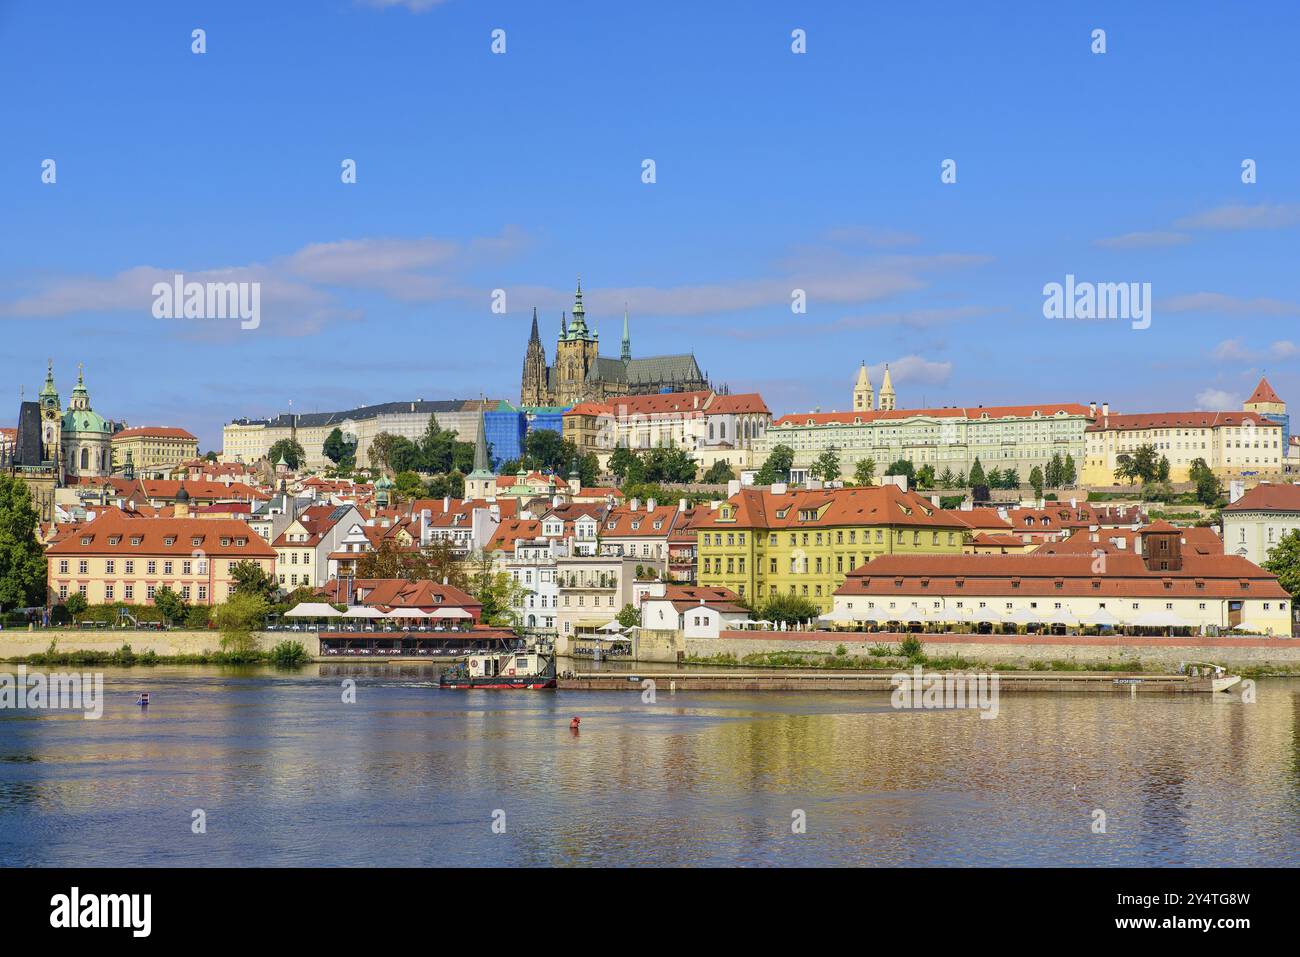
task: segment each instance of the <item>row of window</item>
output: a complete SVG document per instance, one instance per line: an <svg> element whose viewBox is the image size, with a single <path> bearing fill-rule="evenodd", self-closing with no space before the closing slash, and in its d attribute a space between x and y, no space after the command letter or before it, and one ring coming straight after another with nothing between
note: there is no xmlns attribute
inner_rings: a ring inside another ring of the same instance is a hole
<svg viewBox="0 0 1300 957"><path fill-rule="evenodd" d="M154 575L158 573L158 568L161 563L163 575L172 575L178 563L181 575L208 575L208 561L204 559L187 559L179 562L172 560L148 560L144 563L146 575ZM117 575L117 559L105 559L103 563L103 575ZM77 573L81 575L90 574L91 561L85 558L77 561ZM126 559L122 561L124 575L136 574L136 559ZM70 563L69 559L60 559L58 563L58 573L62 575L69 574ZM233 569L238 562L232 560L227 563L229 569Z"/></svg>
<svg viewBox="0 0 1300 957"><path fill-rule="evenodd" d="M189 601L196 593L198 601L205 602L208 596L208 588L206 584L199 584L192 589L191 585L185 584L177 586L173 583L170 587L179 594L182 600ZM135 599L135 583L121 583L121 599L127 603ZM109 603L117 600L117 583L105 583L104 588L104 602ZM159 584L146 584L145 593L146 600L153 602ZM58 593L61 600L66 600L69 593L68 583L60 583ZM85 598L88 594L88 585L81 584L77 586L77 592ZM227 598L233 590L234 585L227 585Z"/></svg>

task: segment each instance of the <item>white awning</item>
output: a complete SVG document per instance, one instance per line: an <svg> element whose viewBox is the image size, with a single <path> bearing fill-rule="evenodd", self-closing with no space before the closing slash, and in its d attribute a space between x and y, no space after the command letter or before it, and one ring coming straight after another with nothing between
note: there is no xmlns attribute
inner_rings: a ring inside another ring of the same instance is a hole
<svg viewBox="0 0 1300 957"><path fill-rule="evenodd" d="M436 618L443 618L466 619L474 617L471 613L459 607L446 607L439 608L430 614L429 617Z"/></svg>
<svg viewBox="0 0 1300 957"><path fill-rule="evenodd" d="M1098 626L1116 626L1122 623L1120 619L1106 608L1099 608L1096 610L1081 617L1081 621L1086 624Z"/></svg>
<svg viewBox="0 0 1300 957"><path fill-rule="evenodd" d="M1167 609L1144 613L1128 623L1137 627L1153 627L1157 628L1174 627L1190 627L1190 623Z"/></svg>
<svg viewBox="0 0 1300 957"><path fill-rule="evenodd" d="M418 619L429 618L433 616L417 607L412 608L394 608L388 613L387 617L397 619L403 618Z"/></svg>
<svg viewBox="0 0 1300 957"><path fill-rule="evenodd" d="M366 606L352 606L341 616L345 618L362 619L377 619L387 617L385 613L379 609Z"/></svg>
<svg viewBox="0 0 1300 957"><path fill-rule="evenodd" d="M301 603L285 613L285 617L339 617L343 614L327 603Z"/></svg>

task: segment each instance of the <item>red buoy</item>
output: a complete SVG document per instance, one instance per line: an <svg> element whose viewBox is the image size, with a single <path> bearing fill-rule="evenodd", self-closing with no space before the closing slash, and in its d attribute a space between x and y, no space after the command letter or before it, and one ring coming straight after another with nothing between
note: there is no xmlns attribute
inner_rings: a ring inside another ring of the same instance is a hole
<svg viewBox="0 0 1300 957"><path fill-rule="evenodd" d="M580 721L579 717L576 716L572 718L570 725L570 729L575 731L579 730Z"/></svg>

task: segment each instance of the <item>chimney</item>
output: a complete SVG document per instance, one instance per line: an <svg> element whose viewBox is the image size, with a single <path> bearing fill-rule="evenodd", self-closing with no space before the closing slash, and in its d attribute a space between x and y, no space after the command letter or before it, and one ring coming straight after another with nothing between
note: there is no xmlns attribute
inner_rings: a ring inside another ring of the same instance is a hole
<svg viewBox="0 0 1300 957"><path fill-rule="evenodd" d="M678 504L678 510L683 512L687 510L687 498L680 498Z"/></svg>
<svg viewBox="0 0 1300 957"><path fill-rule="evenodd" d="M727 482L727 496L731 497L739 493L741 487L739 480L732 479ZM772 489L774 493L778 493L775 484ZM781 491L784 492L784 486L782 486Z"/></svg>
<svg viewBox="0 0 1300 957"><path fill-rule="evenodd" d="M1244 494L1244 480L1236 479L1229 482L1229 494L1230 504L1237 502Z"/></svg>
<svg viewBox="0 0 1300 957"><path fill-rule="evenodd" d="M646 509L647 513L653 512L656 507L656 500L652 498L648 498L646 502Z"/></svg>
<svg viewBox="0 0 1300 957"><path fill-rule="evenodd" d="M1098 407L1096 402L1092 401L1089 405L1089 416L1095 418L1096 416Z"/></svg>
<svg viewBox="0 0 1300 957"><path fill-rule="evenodd" d="M1109 415L1109 402L1102 403L1102 412L1103 418L1107 418Z"/></svg>
<svg viewBox="0 0 1300 957"><path fill-rule="evenodd" d="M450 496L445 496L443 500L443 512L445 513L450 510Z"/></svg>
<svg viewBox="0 0 1300 957"><path fill-rule="evenodd" d="M633 497L630 502L630 510L634 512L638 511L640 506L640 502L639 498Z"/></svg>

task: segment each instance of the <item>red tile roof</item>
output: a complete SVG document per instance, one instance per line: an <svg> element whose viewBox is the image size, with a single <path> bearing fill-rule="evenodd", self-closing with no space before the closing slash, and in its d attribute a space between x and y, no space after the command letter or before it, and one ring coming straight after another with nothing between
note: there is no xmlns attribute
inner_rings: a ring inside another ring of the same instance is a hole
<svg viewBox="0 0 1300 957"><path fill-rule="evenodd" d="M914 492L905 492L893 485L816 490L794 489L781 494L773 494L768 487L743 489L726 501L734 508L734 521L720 518L721 509L712 509L696 523L696 528L719 530L733 528L776 529L813 528L830 526L897 525L963 529L967 527L957 516L959 512L942 510Z"/></svg>
<svg viewBox="0 0 1300 957"><path fill-rule="evenodd" d="M1278 396L1266 379L1262 377L1252 395L1247 399L1247 403L1273 403L1282 404L1282 400Z"/></svg>
<svg viewBox="0 0 1300 957"><path fill-rule="evenodd" d="M64 534L47 548L47 555L115 555L130 556L172 555L188 557L200 549L205 557L238 558L275 558L276 552L242 520L194 518L146 518L132 517L115 508L105 509L94 521L81 525L74 534ZM83 544L85 537L91 540Z"/></svg>
<svg viewBox="0 0 1300 957"><path fill-rule="evenodd" d="M143 426L124 429L113 434L112 441L141 437L158 438L173 438L197 441L197 437L182 428L151 426Z"/></svg>
<svg viewBox="0 0 1300 957"><path fill-rule="evenodd" d="M1300 512L1300 485L1288 484L1260 484L1251 489L1235 502L1225 507L1224 511L1237 512L1260 511L1275 511Z"/></svg>
<svg viewBox="0 0 1300 957"><path fill-rule="evenodd" d="M1264 428L1281 428L1280 424L1264 418L1259 414L1247 412L1222 412L1195 411L1191 412L1163 412L1159 413L1115 414L1098 418L1087 428L1088 432L1142 430L1172 428L1212 428L1226 426L1240 426L1247 423Z"/></svg>
<svg viewBox="0 0 1300 957"><path fill-rule="evenodd" d="M1194 597L1261 599L1286 599L1290 597L1274 576L1240 556L1184 554L1181 570L1149 571L1140 554L1107 553L1105 574L1096 573L1091 554L1046 554L1040 551L1022 554L924 555L883 555L854 570L835 594L877 596L925 594L939 596L1057 596L1099 598L1116 597Z"/></svg>
<svg viewBox="0 0 1300 957"><path fill-rule="evenodd" d="M1063 403L1055 405L1043 404L1008 406L990 406L833 412L827 413L797 413L783 416L773 422L773 426L785 426L843 424L852 424L899 420L913 417L978 419L985 418L1032 417L1036 411L1042 417L1051 417L1059 412L1067 415L1092 417L1088 407L1075 403Z"/></svg>

